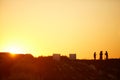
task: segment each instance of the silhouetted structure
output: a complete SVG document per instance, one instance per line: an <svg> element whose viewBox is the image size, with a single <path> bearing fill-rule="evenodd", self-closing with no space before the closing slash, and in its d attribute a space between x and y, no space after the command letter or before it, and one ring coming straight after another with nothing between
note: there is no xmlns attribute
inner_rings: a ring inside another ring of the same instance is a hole
<svg viewBox="0 0 120 80"><path fill-rule="evenodd" d="M60 54L53 54L53 60L60 61Z"/></svg>
<svg viewBox="0 0 120 80"><path fill-rule="evenodd" d="M103 60L103 53L104 52L100 51L100 60Z"/></svg>
<svg viewBox="0 0 120 80"><path fill-rule="evenodd" d="M11 57L11 56L9 52L0 52L0 61L2 60L5 61L3 60L8 61L9 61Z"/></svg>
<svg viewBox="0 0 120 80"><path fill-rule="evenodd" d="M72 60L76 60L76 54L69 54L69 58Z"/></svg>
<svg viewBox="0 0 120 80"><path fill-rule="evenodd" d="M94 60L96 60L96 52L94 52Z"/></svg>
<svg viewBox="0 0 120 80"><path fill-rule="evenodd" d="M106 60L108 60L108 52L107 51L105 52Z"/></svg>

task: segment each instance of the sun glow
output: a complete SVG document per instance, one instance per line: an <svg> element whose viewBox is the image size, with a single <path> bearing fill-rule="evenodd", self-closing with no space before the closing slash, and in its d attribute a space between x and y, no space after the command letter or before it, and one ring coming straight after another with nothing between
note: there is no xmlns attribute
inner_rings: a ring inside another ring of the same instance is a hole
<svg viewBox="0 0 120 80"><path fill-rule="evenodd" d="M10 52L12 54L25 54L25 52L23 48L19 46L10 46L4 49L4 51Z"/></svg>
<svg viewBox="0 0 120 80"><path fill-rule="evenodd" d="M53 54L54 53L59 53L63 55L69 55L69 53L75 53L77 54L77 58L82 59L92 59L94 54L92 53L97 52L99 56L99 51L103 50L104 51L109 50L107 51L111 53L109 57L114 58L120 58L120 0L0 0L0 52L21 53L29 53L36 57L41 56L48 56Z"/></svg>

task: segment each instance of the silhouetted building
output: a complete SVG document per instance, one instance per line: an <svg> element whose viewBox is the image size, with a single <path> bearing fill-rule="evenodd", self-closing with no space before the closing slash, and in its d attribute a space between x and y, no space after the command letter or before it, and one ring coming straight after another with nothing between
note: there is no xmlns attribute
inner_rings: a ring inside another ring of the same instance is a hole
<svg viewBox="0 0 120 80"><path fill-rule="evenodd" d="M104 52L100 51L100 60L103 60L103 53Z"/></svg>
<svg viewBox="0 0 120 80"><path fill-rule="evenodd" d="M60 54L53 54L53 60L60 61Z"/></svg>
<svg viewBox="0 0 120 80"><path fill-rule="evenodd" d="M76 54L69 54L69 58L72 60L76 60Z"/></svg>
<svg viewBox="0 0 120 80"><path fill-rule="evenodd" d="M106 60L108 60L108 52L107 51L105 52Z"/></svg>
<svg viewBox="0 0 120 80"><path fill-rule="evenodd" d="M0 52L0 60L1 58L5 58L8 57L6 58L10 57L10 53L8 52Z"/></svg>
<svg viewBox="0 0 120 80"><path fill-rule="evenodd" d="M94 52L94 60L96 60L96 52Z"/></svg>

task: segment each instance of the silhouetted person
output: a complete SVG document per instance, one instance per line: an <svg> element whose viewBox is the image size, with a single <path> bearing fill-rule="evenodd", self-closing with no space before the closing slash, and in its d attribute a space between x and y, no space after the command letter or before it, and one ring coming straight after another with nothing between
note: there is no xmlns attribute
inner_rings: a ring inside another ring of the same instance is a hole
<svg viewBox="0 0 120 80"><path fill-rule="evenodd" d="M100 60L104 59L103 58L103 53L104 52L100 51Z"/></svg>
<svg viewBox="0 0 120 80"><path fill-rule="evenodd" d="M94 60L96 60L96 52L94 52Z"/></svg>
<svg viewBox="0 0 120 80"><path fill-rule="evenodd" d="M108 52L107 51L105 52L106 60L108 60Z"/></svg>

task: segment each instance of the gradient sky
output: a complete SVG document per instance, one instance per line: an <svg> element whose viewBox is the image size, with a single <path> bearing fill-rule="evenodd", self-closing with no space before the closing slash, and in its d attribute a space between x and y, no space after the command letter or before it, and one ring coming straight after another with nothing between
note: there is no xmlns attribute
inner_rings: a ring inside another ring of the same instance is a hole
<svg viewBox="0 0 120 80"><path fill-rule="evenodd" d="M51 55L54 53L60 53L63 55L67 55L70 53L75 53L77 54L77 58L82 58L89 59L93 58L93 54L95 50L97 53L97 58L99 54L99 51L103 50L105 53L106 49L108 51L111 58L120 58L120 1L118 0L0 0L0 51L12 51L13 49L19 52L31 53L35 56L44 55L44 56Z"/></svg>

